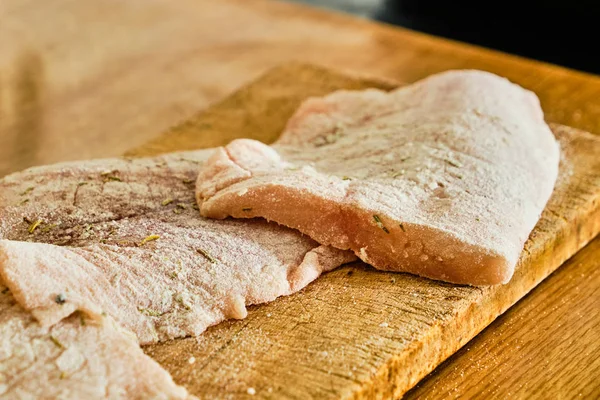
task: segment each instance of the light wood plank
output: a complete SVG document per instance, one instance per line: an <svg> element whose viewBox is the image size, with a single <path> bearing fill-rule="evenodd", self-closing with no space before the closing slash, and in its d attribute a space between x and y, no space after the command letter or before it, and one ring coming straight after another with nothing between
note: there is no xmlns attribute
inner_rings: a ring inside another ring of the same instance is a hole
<svg viewBox="0 0 600 400"><path fill-rule="evenodd" d="M406 399L446 399L469 398L556 399L600 399L600 348L598 344L599 320L594 317L600 310L600 238L597 238L542 283L530 294L492 324L405 396Z"/></svg>
<svg viewBox="0 0 600 400"><path fill-rule="evenodd" d="M254 309L246 320L226 323L213 328L199 339L185 339L148 347L147 351L173 374L176 380L204 398L244 397L248 388L254 388L260 398L387 398L401 395L521 298L595 236L600 229L600 138L588 133L553 124L553 130L561 142L562 159L560 177L550 203L527 243L514 276L509 284L482 288L445 284L402 274L377 272L362 264L343 268L326 275L300 293ZM309 65L295 64L277 69L187 122L176 127L130 155L147 155L170 151L213 146L237 137L251 137L271 142L276 137L299 102L309 96L326 93L338 88L377 87L390 90L394 85L387 81L352 77ZM471 381L478 391L486 390L486 383ZM509 394L513 387L505 386L497 389L504 396ZM537 364L541 368L549 360L539 357ZM187 361L192 354L198 360L192 366ZM535 330L523 320L521 328ZM598 322L598 317L590 316L590 325ZM511 375L516 371L508 370L503 377ZM517 362L509 357L505 362ZM486 379L481 373L477 378Z"/></svg>

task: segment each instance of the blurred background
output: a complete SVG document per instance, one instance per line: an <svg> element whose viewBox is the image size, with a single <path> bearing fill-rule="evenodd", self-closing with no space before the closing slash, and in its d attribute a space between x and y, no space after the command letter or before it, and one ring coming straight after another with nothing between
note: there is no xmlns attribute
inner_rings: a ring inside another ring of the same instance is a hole
<svg viewBox="0 0 600 400"><path fill-rule="evenodd" d="M307 62L409 83L440 71L455 68L476 68L498 73L539 93L551 120L593 131L600 125L597 97L600 78L524 61L411 33L415 30L600 75L596 23L599 19L597 0L550 1L530 0L475 1L471 0L271 0L55 0L44 2L29 0L0 0L0 176L23 168L62 161L120 155L143 144L241 87L271 68L293 61ZM382 29L366 20L377 21L408 29ZM340 11L325 13L315 7Z"/></svg>
<svg viewBox="0 0 600 400"><path fill-rule="evenodd" d="M600 74L600 58L598 54L600 34L596 25L600 19L600 2L593 0L556 1L552 0L513 0L491 1L459 0L288 0L337 10L423 32L470 43L591 73Z"/></svg>

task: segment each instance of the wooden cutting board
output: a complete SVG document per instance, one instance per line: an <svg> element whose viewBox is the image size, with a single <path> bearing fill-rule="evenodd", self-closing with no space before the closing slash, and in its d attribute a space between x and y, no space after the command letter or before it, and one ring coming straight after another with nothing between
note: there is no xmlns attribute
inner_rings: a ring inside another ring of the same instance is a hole
<svg viewBox="0 0 600 400"><path fill-rule="evenodd" d="M514 276L509 284L482 288L446 284L404 274L379 272L362 263L356 263L326 274L301 292L266 305L252 307L246 320L226 322L210 329L199 338L189 338L146 347L146 351L170 371L176 381L201 398L382 398L399 397L516 302L600 232L600 138L568 127L551 125L561 142L562 159L559 179L553 195L538 224L527 242ZM287 120L301 101L310 96L323 95L337 89L359 89L374 87L388 90L397 87L397 83L364 77L350 76L311 65L291 64L274 69L261 78L142 147L130 152L131 156L152 155L165 152L218 146L240 137L249 137L269 143L276 139Z"/></svg>

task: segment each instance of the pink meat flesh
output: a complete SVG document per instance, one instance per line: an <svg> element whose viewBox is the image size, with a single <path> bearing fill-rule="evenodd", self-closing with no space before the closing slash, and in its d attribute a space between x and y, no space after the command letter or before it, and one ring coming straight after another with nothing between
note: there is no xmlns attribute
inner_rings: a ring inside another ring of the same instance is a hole
<svg viewBox="0 0 600 400"><path fill-rule="evenodd" d="M544 120L537 96L495 75L479 71L449 71L388 93L376 90L335 92L323 98L312 98L304 102L290 120L279 141L271 147L252 140L240 139L217 151L202 168L197 181L197 196L203 216L220 219L230 216L237 218L262 217L299 230L322 244L351 250L364 261L382 270L403 271L450 282L477 285L505 283L509 281L525 241L538 220L553 189L558 172L559 146Z"/></svg>
<svg viewBox="0 0 600 400"><path fill-rule="evenodd" d="M97 324L81 315L75 314L51 327L42 327L31 315L19 305L6 287L0 283L0 398L7 399L184 399L192 399L184 388L177 386L166 371L140 349L133 335L117 326L108 316L103 324Z"/></svg>
<svg viewBox="0 0 600 400"><path fill-rule="evenodd" d="M79 309L93 319L101 321L104 312L135 333L142 344L201 333L209 326L230 318L245 318L247 305L262 303L298 291L324 272L355 259L353 254L319 244L298 232L260 219L249 221L234 220L218 221L201 218L195 205L193 184L199 164L206 159L211 151L198 151L137 160L116 159L64 164L32 169L6 177L0 181L0 275L19 303L33 314L44 327L51 326Z"/></svg>

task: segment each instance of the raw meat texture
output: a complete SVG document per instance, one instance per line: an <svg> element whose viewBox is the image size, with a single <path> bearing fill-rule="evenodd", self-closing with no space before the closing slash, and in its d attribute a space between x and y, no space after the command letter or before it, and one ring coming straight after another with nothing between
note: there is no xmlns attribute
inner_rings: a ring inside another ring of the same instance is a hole
<svg viewBox="0 0 600 400"><path fill-rule="evenodd" d="M481 285L509 282L525 241L538 220L553 189L558 172L559 146L544 120L537 96L495 75L479 71L449 71L388 93L377 90L335 92L323 98L312 98L304 102L290 120L280 139L272 147L247 139L236 140L218 150L202 168L197 181L197 196L203 216L220 219L229 216L240 218L262 217L299 230L325 245L351 250L364 261L380 269L408 272L435 279L464 284Z"/></svg>
<svg viewBox="0 0 600 400"><path fill-rule="evenodd" d="M33 314L44 327L49 327L79 309L97 321L104 312L136 334L142 344L201 333L209 326L230 318L245 318L247 305L266 302L301 289L321 274L355 258L352 253L323 246L296 231L260 220L245 221L237 220L216 221L201 218L195 204L193 184L199 165L211 152L198 151L137 160L116 159L63 164L32 169L9 176L0 181L0 221L0 275L19 303Z"/></svg>
<svg viewBox="0 0 600 400"><path fill-rule="evenodd" d="M75 314L50 328L43 327L35 321L31 314L18 305L6 287L0 283L0 399L187 399L192 399L184 388L176 385L166 371L140 349L133 335L119 327L108 316L104 324L96 324L82 316Z"/></svg>

